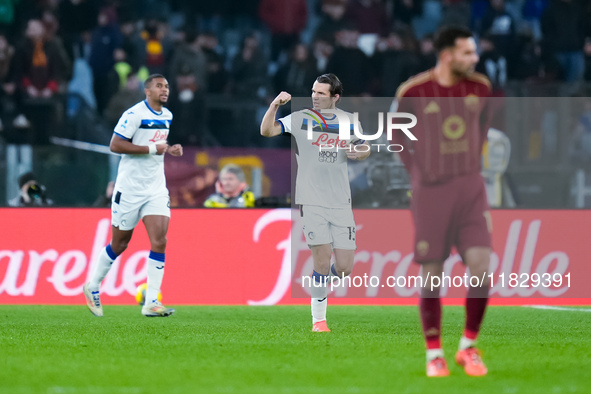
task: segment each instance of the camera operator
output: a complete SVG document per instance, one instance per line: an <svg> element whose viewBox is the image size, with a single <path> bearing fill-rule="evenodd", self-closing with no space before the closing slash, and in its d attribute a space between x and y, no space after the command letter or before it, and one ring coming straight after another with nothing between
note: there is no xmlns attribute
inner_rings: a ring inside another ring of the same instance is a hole
<svg viewBox="0 0 591 394"><path fill-rule="evenodd" d="M46 188L38 182L35 176L31 171L20 176L18 180L20 192L19 195L9 201L7 205L14 207L24 207L45 206L49 206L53 204L53 201L47 198L46 193Z"/></svg>

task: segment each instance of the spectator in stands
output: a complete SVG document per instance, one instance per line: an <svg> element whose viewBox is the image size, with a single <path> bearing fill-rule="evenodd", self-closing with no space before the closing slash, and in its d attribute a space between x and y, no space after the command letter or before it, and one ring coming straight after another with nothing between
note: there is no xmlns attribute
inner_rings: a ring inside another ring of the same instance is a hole
<svg viewBox="0 0 591 394"><path fill-rule="evenodd" d="M60 25L58 20L53 12L45 11L42 16L42 20L45 30L46 40L55 46L60 58L60 81L69 81L72 77L73 70L72 57L68 54L61 36L57 35Z"/></svg>
<svg viewBox="0 0 591 394"><path fill-rule="evenodd" d="M217 36L212 32L206 32L198 36L198 43L206 59L206 67L207 93L222 93L226 91L228 80L228 76L224 67L225 59L222 53Z"/></svg>
<svg viewBox="0 0 591 394"><path fill-rule="evenodd" d="M171 56L172 46L170 41L166 35L166 31L167 25L164 23L160 23L156 20L154 19L147 21L145 31L141 34L145 42L146 59L145 64L149 71L149 74L157 73L162 74L166 71L166 63Z"/></svg>
<svg viewBox="0 0 591 394"><path fill-rule="evenodd" d="M496 53L508 60L512 57L514 49L513 46L516 31L514 18L506 11L504 0L490 0L490 5L483 18L479 35L484 36L493 43Z"/></svg>
<svg viewBox="0 0 591 394"><path fill-rule="evenodd" d="M93 30L97 22L96 16L98 12L95 1L91 0L64 0L60 2L59 9L60 35L64 41L64 45L69 57L74 60L74 47L80 43L82 33L89 30Z"/></svg>
<svg viewBox="0 0 591 394"><path fill-rule="evenodd" d="M423 11L423 0L394 0L394 4L393 17L395 24L402 24L408 27L412 27L412 20L416 17L420 16Z"/></svg>
<svg viewBox="0 0 591 394"><path fill-rule="evenodd" d="M267 66L260 48L259 40L255 34L250 34L244 38L242 46L240 51L233 60L232 69L232 92L238 96L244 98L249 98L258 97L258 92L259 88L265 86L267 78L266 72Z"/></svg>
<svg viewBox="0 0 591 394"><path fill-rule="evenodd" d="M304 44L300 43L293 47L290 56L290 60L278 70L274 77L274 86L276 94L282 91L288 91L294 97L306 97L310 95L310 87L316 79L318 72L314 63L314 59L310 56L308 48Z"/></svg>
<svg viewBox="0 0 591 394"><path fill-rule="evenodd" d="M314 41L312 45L313 49L313 56L315 60L316 69L317 69L319 73L325 73L329 61L334 51L334 48L330 41L324 39L319 36L313 40Z"/></svg>
<svg viewBox="0 0 591 394"><path fill-rule="evenodd" d="M121 47L122 40L122 36L118 26L113 19L111 13L104 9L98 14L98 25L94 30L92 34L91 49L89 64L93 72L93 80L95 97L97 105L97 109L99 113L103 112L109 100L114 92L112 86L109 82L109 74L115 64L114 51Z"/></svg>
<svg viewBox="0 0 591 394"><path fill-rule="evenodd" d="M453 25L469 27L470 23L471 15L470 3L466 0L443 0L443 10L440 25Z"/></svg>
<svg viewBox="0 0 591 394"><path fill-rule="evenodd" d="M196 146L202 145L203 141L204 113L204 94L199 90L203 87L197 82L194 70L189 65L185 64L174 75L174 83L175 87L174 92L169 99L171 111L175 114L175 119L171 126L171 133L180 144L187 146L189 145Z"/></svg>
<svg viewBox="0 0 591 394"><path fill-rule="evenodd" d="M390 23L390 19L385 6L382 0L353 0L348 3L346 18L352 22L352 28L362 34L375 34L384 37L388 34Z"/></svg>
<svg viewBox="0 0 591 394"><path fill-rule="evenodd" d="M562 79L569 83L575 83L581 81L584 73L584 61L583 48L585 40L585 22L583 10L580 5L576 0L552 0L542 16L541 24L543 36L544 49L548 51L550 56L554 56L560 64L562 72Z"/></svg>
<svg viewBox="0 0 591 394"><path fill-rule="evenodd" d="M525 0L523 5L522 14L523 22L528 25L531 31L534 41L540 41L542 36L541 27L541 19L544 11L548 5L549 0Z"/></svg>
<svg viewBox="0 0 591 394"><path fill-rule="evenodd" d="M322 0L320 21L314 35L315 40L321 40L331 45L335 45L335 36L337 32L350 27L351 24L345 17L347 9L347 0Z"/></svg>
<svg viewBox="0 0 591 394"><path fill-rule="evenodd" d="M541 56L542 52L540 44L534 41L533 31L526 30L517 35L515 55L508 64L509 79L528 81L537 80L541 78L542 59Z"/></svg>
<svg viewBox="0 0 591 394"><path fill-rule="evenodd" d="M486 35L480 38L480 60L476 67L476 71L486 75L489 79L492 85L493 94L500 94L504 89L507 79L507 60L497 49L494 41L490 35Z"/></svg>
<svg viewBox="0 0 591 394"><path fill-rule="evenodd" d="M283 50L293 47L299 40L301 31L305 28L308 17L306 0L261 0L259 7L259 15L261 19L267 26L272 34L271 41L271 61L275 62L278 61Z"/></svg>
<svg viewBox="0 0 591 394"><path fill-rule="evenodd" d="M134 69L131 65L128 60L128 55L126 51L121 48L114 49L114 57L115 63L112 70L110 71L109 78L110 89L115 92L120 89L125 87L128 77Z"/></svg>
<svg viewBox="0 0 591 394"><path fill-rule="evenodd" d="M355 30L342 30L336 33L336 46L327 66L327 71L338 75L343 84L347 90L347 96L353 96L368 95L370 90L370 79L372 75L369 59L359 48L357 44L359 36L359 32Z"/></svg>
<svg viewBox="0 0 591 394"><path fill-rule="evenodd" d="M419 43L419 61L418 72L424 71L434 67L437 61L437 57L435 53L434 44L434 38L432 34L428 34L422 38Z"/></svg>
<svg viewBox="0 0 591 394"><path fill-rule="evenodd" d="M122 42L121 47L127 55L127 60L132 69L139 70L146 65L146 45L136 28L136 22L129 20L121 23ZM146 79L149 74L148 70L145 71Z"/></svg>
<svg viewBox="0 0 591 394"><path fill-rule="evenodd" d="M38 181L36 176L32 172L28 172L21 175L18 180L19 188L19 195L9 201L7 205L14 207L23 207L46 206L53 205L53 201L48 198L46 192L46 188Z"/></svg>
<svg viewBox="0 0 591 394"><path fill-rule="evenodd" d="M0 89L0 132L4 130L4 123L7 119L7 115L12 115L15 109L9 94L8 96L7 87L13 95L16 87L14 83L10 84L8 79L8 75L15 50L8 42L4 34L0 34L0 85L3 89Z"/></svg>
<svg viewBox="0 0 591 394"><path fill-rule="evenodd" d="M378 85L380 91L380 95L384 97L394 97L397 89L401 84L409 78L417 73L420 65L420 61L417 55L417 45L411 30L401 28L390 33L388 37L383 39L379 42L377 47L378 51L374 56L377 61L380 74L380 81Z"/></svg>
<svg viewBox="0 0 591 394"><path fill-rule="evenodd" d="M111 98L104 112L104 115L109 124L109 128L113 130L119 119L122 113L135 104L141 101L146 97L141 86L142 84L136 72L133 69L127 76L125 80L125 86L119 89Z"/></svg>
<svg viewBox="0 0 591 394"><path fill-rule="evenodd" d="M211 208L245 208L254 207L255 199L253 193L248 190L248 185L245 180L245 174L239 166L232 164L228 164L221 169L219 179L215 185L216 189L216 193L212 194L204 203L204 207Z"/></svg>
<svg viewBox="0 0 591 394"><path fill-rule="evenodd" d="M207 70L206 65L207 59L201 48L196 31L193 29L186 29L184 36L184 42L179 45L174 52L169 69L170 77L173 82L176 80L182 69L185 76L189 74L193 74L193 82L195 85L194 93L202 94L206 91L207 75Z"/></svg>
<svg viewBox="0 0 591 394"><path fill-rule="evenodd" d="M20 92L23 108L27 118L31 121L34 133L30 135L27 142L33 144L46 144L49 140L49 136L55 124L56 108L56 101L51 99L58 93L60 81L61 56L58 49L53 42L46 40L45 30L41 21L37 19L28 21L25 37L16 50L11 75Z"/></svg>

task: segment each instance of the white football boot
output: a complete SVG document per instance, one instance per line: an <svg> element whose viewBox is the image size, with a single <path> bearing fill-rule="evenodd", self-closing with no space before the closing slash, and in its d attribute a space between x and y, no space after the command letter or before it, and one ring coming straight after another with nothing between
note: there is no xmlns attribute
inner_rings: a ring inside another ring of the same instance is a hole
<svg viewBox="0 0 591 394"><path fill-rule="evenodd" d="M89 309L92 314L98 317L103 317L103 311L100 299L100 295L99 291L91 292L89 288L89 284L87 282L83 287L83 291L86 299L86 303Z"/></svg>
<svg viewBox="0 0 591 394"><path fill-rule="evenodd" d="M148 304L143 306L141 312L144 316L149 317L166 317L172 315L175 311L174 309L168 308L162 305L160 302L156 301L156 302Z"/></svg>

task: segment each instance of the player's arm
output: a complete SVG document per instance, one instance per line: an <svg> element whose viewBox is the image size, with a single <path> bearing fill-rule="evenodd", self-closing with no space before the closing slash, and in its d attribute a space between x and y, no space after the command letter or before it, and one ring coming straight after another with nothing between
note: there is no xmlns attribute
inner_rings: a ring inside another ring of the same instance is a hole
<svg viewBox="0 0 591 394"><path fill-rule="evenodd" d="M151 144L147 146L142 146L133 144L132 142L119 135L114 133L111 140L110 145L110 150L115 153L122 154L149 154L162 155L167 151L169 147L166 143L162 144ZM182 147L181 149L181 156L182 154Z"/></svg>
<svg viewBox="0 0 591 394"><path fill-rule="evenodd" d="M270 105L264 116L260 126L260 132L262 136L269 137L273 137L282 134L283 129L281 123L275 120L278 108L291 100L291 96L289 93L282 91L273 101Z"/></svg>

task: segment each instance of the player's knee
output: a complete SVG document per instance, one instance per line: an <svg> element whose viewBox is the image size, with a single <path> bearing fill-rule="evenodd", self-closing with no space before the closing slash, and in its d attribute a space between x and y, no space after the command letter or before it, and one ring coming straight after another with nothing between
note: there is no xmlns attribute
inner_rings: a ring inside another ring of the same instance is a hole
<svg viewBox="0 0 591 394"><path fill-rule="evenodd" d="M157 237L151 240L151 244L152 250L157 251L164 251L166 248L167 243L167 239L166 235L161 237Z"/></svg>
<svg viewBox="0 0 591 394"><path fill-rule="evenodd" d="M122 240L118 241L112 241L111 244L111 248L116 255L120 255L121 254L127 249L129 242L128 240Z"/></svg>
<svg viewBox="0 0 591 394"><path fill-rule="evenodd" d="M346 277L350 275L352 271L352 269L350 268L342 268L344 269L337 268L336 270L338 274L339 277Z"/></svg>

